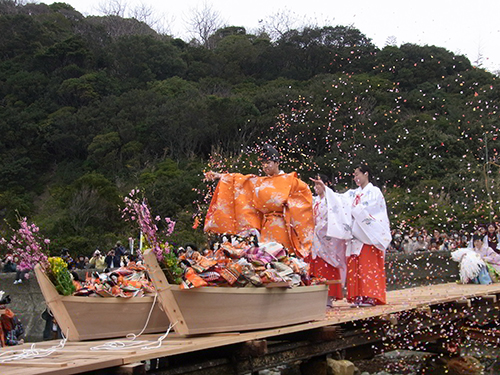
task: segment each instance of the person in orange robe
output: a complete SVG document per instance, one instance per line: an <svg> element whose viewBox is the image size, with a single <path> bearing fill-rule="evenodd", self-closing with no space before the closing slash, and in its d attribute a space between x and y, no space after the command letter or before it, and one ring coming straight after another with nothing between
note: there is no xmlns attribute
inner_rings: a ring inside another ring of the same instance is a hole
<svg viewBox="0 0 500 375"><path fill-rule="evenodd" d="M365 164L361 164L354 170L354 180L358 188L339 194L326 187L320 179L313 180L317 186L325 190L328 206L328 217L329 233L340 241L344 243L347 260L347 273L346 277L347 299L355 307L371 306L386 303L385 251L392 239L385 200L380 189L372 184L373 175L369 167Z"/></svg>
<svg viewBox="0 0 500 375"><path fill-rule="evenodd" d="M206 216L204 231L222 234L240 234L248 230L257 229L260 234L259 243L277 242L284 246L291 254L304 258L310 253L314 227L312 204L312 194L308 185L297 177L295 172L285 173L279 169L279 153L272 146L266 146L261 155L262 168L266 176L246 175L235 173L219 173L211 171L204 174L207 180L220 180L215 191Z"/></svg>

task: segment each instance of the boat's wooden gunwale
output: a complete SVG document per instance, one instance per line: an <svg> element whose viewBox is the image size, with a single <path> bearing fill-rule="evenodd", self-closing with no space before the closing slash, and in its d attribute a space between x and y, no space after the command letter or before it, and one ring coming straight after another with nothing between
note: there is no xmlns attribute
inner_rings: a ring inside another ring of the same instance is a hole
<svg viewBox="0 0 500 375"><path fill-rule="evenodd" d="M208 286L190 289L181 289L177 286L172 286L172 291L183 293L194 293L192 294L201 293L212 293L232 295L238 294L259 295L283 294L284 293L291 294L310 293L316 291L320 291L325 289L325 285L315 285L313 286L302 286L290 288L275 288L253 287L212 287Z"/></svg>
<svg viewBox="0 0 500 375"><path fill-rule="evenodd" d="M117 297L99 297L77 296L61 296L61 302L69 302L85 304L125 304L123 303L132 304L147 304L151 305L154 300L154 296L134 297L127 298Z"/></svg>

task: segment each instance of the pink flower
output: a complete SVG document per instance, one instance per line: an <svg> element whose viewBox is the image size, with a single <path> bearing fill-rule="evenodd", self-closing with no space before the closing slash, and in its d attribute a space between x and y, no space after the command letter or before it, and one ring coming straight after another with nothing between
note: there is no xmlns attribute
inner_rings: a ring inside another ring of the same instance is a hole
<svg viewBox="0 0 500 375"><path fill-rule="evenodd" d="M3 237L0 242L4 244L7 243L7 248L12 251L15 257L15 261L18 265L20 271L33 269L36 264L40 263L44 266L47 262L47 257L45 253L48 249L49 239L44 239L39 233L39 228L34 224L27 224L27 218L22 218L19 222L20 228L16 231L12 229L14 233L8 242Z"/></svg>
<svg viewBox="0 0 500 375"><path fill-rule="evenodd" d="M163 239L169 236L173 231L175 222L168 218L164 218L167 225L166 230L160 230L155 222L161 222L161 218L158 214L153 218L146 199L139 199L136 195L140 190L132 190L128 197L123 198L126 206L122 211L122 217L130 217L130 220L137 222L139 229L143 235L147 244L152 250L160 261L163 259L163 254L170 252L168 242Z"/></svg>

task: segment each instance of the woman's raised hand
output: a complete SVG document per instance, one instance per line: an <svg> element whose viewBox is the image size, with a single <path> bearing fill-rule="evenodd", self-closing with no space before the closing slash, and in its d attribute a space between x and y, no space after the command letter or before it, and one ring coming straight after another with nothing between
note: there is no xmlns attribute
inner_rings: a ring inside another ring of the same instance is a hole
<svg viewBox="0 0 500 375"><path fill-rule="evenodd" d="M323 181L318 177L317 179L311 178L310 179L313 183L314 181L314 188L316 193L321 197L323 197L326 187Z"/></svg>
<svg viewBox="0 0 500 375"><path fill-rule="evenodd" d="M209 181L213 181L222 177L222 175L223 174L212 171L204 172L205 180Z"/></svg>

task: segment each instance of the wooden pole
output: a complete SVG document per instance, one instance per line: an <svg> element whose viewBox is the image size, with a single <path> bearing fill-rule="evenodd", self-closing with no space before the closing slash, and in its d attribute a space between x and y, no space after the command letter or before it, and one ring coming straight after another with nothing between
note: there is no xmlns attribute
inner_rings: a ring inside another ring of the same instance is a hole
<svg viewBox="0 0 500 375"><path fill-rule="evenodd" d="M162 307L172 324L177 324L173 327L177 333L181 335L185 335L189 334L189 330L182 313L172 292L172 285L168 283L165 275L159 265L155 255L150 249L144 252L144 261L150 277L152 280L157 292L159 301Z"/></svg>

